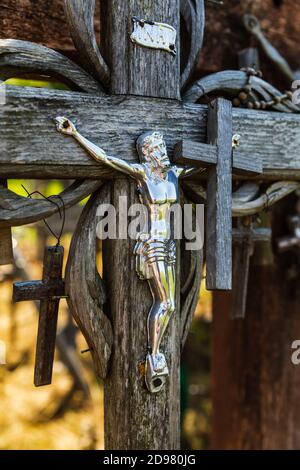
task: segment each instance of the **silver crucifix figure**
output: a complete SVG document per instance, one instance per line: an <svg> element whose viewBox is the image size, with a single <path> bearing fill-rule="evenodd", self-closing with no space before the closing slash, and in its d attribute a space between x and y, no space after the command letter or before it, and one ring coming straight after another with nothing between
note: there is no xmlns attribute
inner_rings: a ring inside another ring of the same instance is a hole
<svg viewBox="0 0 300 470"><path fill-rule="evenodd" d="M82 136L71 121L63 117L56 118L57 130L63 134L70 135L97 161L123 173L133 178L136 182L141 201L146 206L150 216L150 227L138 236L134 251L136 259L136 270L140 279L148 281L153 299L153 303L148 318L148 351L146 359L145 379L148 390L153 393L159 392L162 388L169 373L165 357L159 350L161 342L171 316L175 313L175 286L176 242L171 238L170 215L170 207L179 200L178 177L184 175L194 170L181 168L171 164L167 154L166 144L161 133L152 131L142 134L137 141L137 147L140 163L134 164L118 158L109 156L101 149Z"/></svg>

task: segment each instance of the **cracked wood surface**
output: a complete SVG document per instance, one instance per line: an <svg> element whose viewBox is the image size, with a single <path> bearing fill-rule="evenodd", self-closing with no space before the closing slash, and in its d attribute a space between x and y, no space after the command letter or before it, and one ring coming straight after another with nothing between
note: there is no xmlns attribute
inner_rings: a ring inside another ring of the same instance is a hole
<svg viewBox="0 0 300 470"><path fill-rule="evenodd" d="M7 104L0 108L0 129L1 149L0 160L2 177L43 178L100 178L110 174L99 165L93 162L75 142L57 133L53 119L58 115L65 115L74 120L80 130L84 135L113 156L119 156L132 161L137 159L135 148L135 140L144 130L159 129L164 133L171 156L173 148L178 141L188 138L200 143L206 141L207 113L207 106L195 104L183 104L173 100L125 97L95 97L87 94L28 88L7 87ZM262 159L263 164L263 174L257 177L261 179L300 179L300 155L298 150L300 143L300 115L249 110L233 108L233 132L241 135L240 146L235 152L235 159L240 155L248 158L250 154L254 160Z"/></svg>

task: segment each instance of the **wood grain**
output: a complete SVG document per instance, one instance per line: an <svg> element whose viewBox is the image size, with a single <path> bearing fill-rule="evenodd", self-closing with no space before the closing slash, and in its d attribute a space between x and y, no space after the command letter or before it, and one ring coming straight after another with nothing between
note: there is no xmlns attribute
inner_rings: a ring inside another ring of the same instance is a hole
<svg viewBox="0 0 300 470"><path fill-rule="evenodd" d="M106 87L109 85L110 76L110 72L108 67L100 52L96 39L94 27L95 0L64 0L64 9L72 38L82 62L90 73Z"/></svg>
<svg viewBox="0 0 300 470"><path fill-rule="evenodd" d="M13 248L12 241L12 235L10 226L2 229L0 225L0 266L2 265L13 264L14 262ZM0 193L4 188L4 191L7 187L7 180L3 179L0 179Z"/></svg>
<svg viewBox="0 0 300 470"><path fill-rule="evenodd" d="M147 98L103 97L93 97L86 94L56 91L52 90L22 89L15 87L7 87L7 104L0 109L0 159L2 176L33 178L100 178L106 174L100 166L94 163L76 143L57 133L53 120L59 113L73 119L82 133L109 153L136 162L135 140L143 132L150 129L159 129L164 133L171 156L175 145L178 141L186 138L202 143L206 142L207 107L203 105L179 103L173 100L155 100ZM263 179L298 179L300 175L300 156L298 150L300 143L299 127L300 123L300 115L248 110L233 108L233 132L241 136L240 146L236 151L236 157L252 157L254 161L261 159L263 163ZM26 139L24 135L24 123L26 123Z"/></svg>
<svg viewBox="0 0 300 470"><path fill-rule="evenodd" d="M217 162L217 147L213 145L190 141L192 140L182 140L177 142L174 148L173 162L180 165L193 166L203 168L207 166L215 165Z"/></svg>
<svg viewBox="0 0 300 470"><path fill-rule="evenodd" d="M276 7L273 0L247 0L241 2L235 2L228 7L217 6L211 2L206 2L206 26L203 46L196 72L196 76L202 76L220 70L237 68L237 54L243 48L249 46L249 36L243 27L242 21L243 14L251 12L259 18L262 22L263 31L284 56L295 70L299 67L299 59L298 55L300 4L292 0L284 0L280 7ZM0 33L2 38L12 38L33 41L44 44L57 50L71 52L74 48L63 13L63 0L38 0L3 0L0 7ZM279 83L283 90L287 87L287 83L280 83L281 77L277 73L275 77L268 61L262 60L262 66L264 75L268 81ZM97 4L95 18L96 34L97 38L100 30L100 16Z"/></svg>
<svg viewBox="0 0 300 470"><path fill-rule="evenodd" d="M248 77L246 73L242 71L232 70L227 70L206 76L198 80L187 89L183 96L183 100L187 102L195 102L202 97L210 94L217 95L231 95L232 98L235 98L247 83ZM283 94L271 84L260 78L256 77L252 77L251 81L252 93L254 100L263 100L266 102L273 100L273 98L279 97ZM300 107L292 103L292 100L286 100L280 103L274 103L270 108L270 109L282 112L300 112Z"/></svg>
<svg viewBox="0 0 300 470"><path fill-rule="evenodd" d="M45 246L43 265L43 277L42 281L31 281L14 283L13 290L13 301L18 302L26 300L40 300L38 330L36 346L34 383L37 387L51 384L56 340L56 334L59 304L59 300L52 297L64 295L64 284L62 278L62 272L64 249L62 246Z"/></svg>
<svg viewBox="0 0 300 470"><path fill-rule="evenodd" d="M289 277L290 268L297 263L295 254L291 252L273 257L270 245L265 243L257 246L250 265L247 302L245 319L230 320L232 294L215 293L213 304L213 352L212 356L213 406L215 411L213 420L212 447L216 449L253 450L294 450L300 447L298 422L300 418L299 397L300 377L297 366L291 362L293 340L299 339L300 324L299 311L300 294L298 276L293 279ZM288 233L287 216L294 213L297 196L293 195L275 205L271 217L274 241Z"/></svg>
<svg viewBox="0 0 300 470"><path fill-rule="evenodd" d="M254 228L252 223L247 220L243 225L243 219L239 219L237 223L238 227L233 229L233 258L232 281L233 286L231 315L231 319L241 318L245 318L246 310L248 287L250 260L254 252L255 246L255 242L264 241L271 242L271 229L265 228Z"/></svg>
<svg viewBox="0 0 300 470"><path fill-rule="evenodd" d="M152 299L147 282L139 280L135 270L135 260L133 254L135 241L130 239L124 240L105 240L103 248L104 280L107 290L107 296L109 300L109 309L113 324L114 335L113 354L109 373L104 383L105 391L105 433L106 449L175 449L179 447L179 377L180 339L179 335L180 315L178 310L171 320L161 348L166 355L170 376L164 389L158 394L150 394L145 387L143 369L147 348L147 317L152 303ZM119 213L119 196L128 196L128 206L139 201L136 191L136 183L126 179L114 182L111 202Z"/></svg>
<svg viewBox="0 0 300 470"><path fill-rule="evenodd" d="M202 47L205 25L205 17L204 0L197 0L194 2L191 0L181 0L180 5L180 11L186 25L190 38L190 49L187 62L181 76L181 87L184 88L191 76L198 63Z"/></svg>
<svg viewBox="0 0 300 470"><path fill-rule="evenodd" d="M209 144L204 144L187 140L184 140L179 142L175 145L173 159L175 163L187 166L202 168L208 167L217 163L217 147ZM232 169L235 174L242 174L252 176L261 174L263 170L262 160L258 159L254 160L252 155L248 156L244 154L239 155L238 151L234 150L232 152Z"/></svg>
<svg viewBox="0 0 300 470"><path fill-rule="evenodd" d="M180 339L181 337L181 350L182 350L187 339L194 316L195 310L199 299L201 282L202 278L204 261L204 252L203 248L191 250L187 248L186 243L187 241L185 237L181 243L180 281L180 289L181 301L180 299L181 310L180 314L181 324ZM194 209L192 221L189 217L184 221L184 233L189 233L195 228L196 221L195 219L196 215ZM182 196L182 204L191 204L187 197ZM185 231L188 228L189 232Z"/></svg>
<svg viewBox="0 0 300 470"><path fill-rule="evenodd" d="M51 384L56 340L57 321L58 317L59 299L55 300L50 299L51 295L56 295L56 288L52 286L62 279L62 272L64 249L61 245L58 247L46 247L45 252L43 266L44 266L43 277L44 283L48 284L48 299L42 299L40 305L39 319L37 339L35 360L34 383L36 387Z"/></svg>
<svg viewBox="0 0 300 470"><path fill-rule="evenodd" d="M152 303L152 299L148 283L139 279L136 273L133 251L135 241L118 239L105 242L103 247L104 279L106 283L110 304L109 308L113 325L114 335L113 353L110 371L104 383L105 431L105 449L154 449L178 449L180 445L180 386L179 382L180 362L180 254L179 245L177 252L176 313L172 316L162 343L161 349L166 355L170 375L163 390L157 394L150 394L145 387L145 359L147 351L147 319ZM180 82L179 69L179 50L176 58L166 52L146 49L132 44L129 37L132 28L131 17L135 16L151 20L169 23L178 30L179 26L179 0L129 0L125 2L118 0L110 0L108 7L108 30L110 61L112 77L111 92L178 99ZM140 104L124 113L127 131L120 122L113 141L121 144L119 149L110 147L109 152L124 158L126 153L123 139L119 140L124 131L129 137L128 158L136 159L135 142L142 129L160 129L164 121L163 131L170 135L168 129L174 108L179 105L175 100L161 100L134 98L134 102ZM136 183L126 179L119 179L111 184L111 201L119 214L119 196L127 196L128 205L138 202ZM120 114L114 116L112 107L110 105L109 128L115 119L119 120ZM174 125L185 130L185 122L174 118ZM143 115L142 122L139 113L144 103L149 110ZM153 108L162 104L164 108L163 114ZM112 128L106 134L106 141L113 136ZM118 98L121 107L128 98ZM139 129L134 128L138 122Z"/></svg>
<svg viewBox="0 0 300 470"><path fill-rule="evenodd" d="M209 143L217 146L217 165L212 167L209 171L207 185L206 218L206 267L207 271L206 282L206 286L208 290L230 290L232 286L232 176L231 164L232 152L232 107L230 102L219 97L209 105L207 137Z"/></svg>
<svg viewBox="0 0 300 470"><path fill-rule="evenodd" d="M65 275L66 293L68 296L68 305L73 316L84 336L91 350L96 373L100 377L105 377L108 370L108 362L110 358L112 350L113 335L110 321L103 311L103 306L106 300L105 290L100 276L96 267L96 230L98 219L96 215L99 204L109 202L109 188L106 186L97 191L90 199L86 205L78 222L77 227L72 240Z"/></svg>
<svg viewBox="0 0 300 470"><path fill-rule="evenodd" d="M13 302L16 302L32 300L44 300L48 299L49 295L49 286L43 281L26 281L22 282L18 282L14 283L13 290ZM55 296L63 296L65 292L64 280L58 280L52 288L51 294Z"/></svg>
<svg viewBox="0 0 300 470"><path fill-rule="evenodd" d="M118 0L110 0L108 7L108 51L110 55L111 79L111 90L112 94L131 95L141 95L146 96L179 99L180 95L179 89L180 77L179 64L180 52L179 29L179 0L154 1L150 0L129 0L125 2ZM177 53L176 57L165 51L144 48L132 43L129 36L133 29L132 21L133 16L152 21L167 23L174 27L177 31L177 38L176 45Z"/></svg>

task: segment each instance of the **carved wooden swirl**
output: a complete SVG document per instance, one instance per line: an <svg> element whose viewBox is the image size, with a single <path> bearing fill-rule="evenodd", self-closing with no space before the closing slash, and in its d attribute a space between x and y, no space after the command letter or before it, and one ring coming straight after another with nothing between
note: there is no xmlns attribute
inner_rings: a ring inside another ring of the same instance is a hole
<svg viewBox="0 0 300 470"><path fill-rule="evenodd" d="M30 42L18 40L4 39L0 39L0 79L6 80L12 77L21 76L25 73L33 73L40 74L56 78L71 87L84 92L97 94L102 93L101 85L84 70L72 61L63 55L47 47Z"/></svg>
<svg viewBox="0 0 300 470"><path fill-rule="evenodd" d="M93 21L94 21L95 5L95 0L64 0L64 4L65 12L69 27L75 46L82 61L85 65L88 71L105 87L109 86L110 74L109 69L99 50L96 40Z"/></svg>
<svg viewBox="0 0 300 470"><path fill-rule="evenodd" d="M187 338L199 298L203 269L203 265L204 261L203 256L203 249L193 250L186 250L186 244L187 240L184 238L181 244L181 260L180 264L181 278L180 300L181 330L180 334L181 340L181 349L183 348ZM188 216L184 222L186 229L192 230L192 222ZM187 197L183 196L181 199L181 204L191 204ZM191 225L188 227L185 225L187 224Z"/></svg>
<svg viewBox="0 0 300 470"><path fill-rule="evenodd" d="M106 301L104 288L102 280L96 268L96 239L97 211L99 204L110 203L110 187L108 183L94 193L86 205L80 218L72 240L65 275L66 294L68 295L68 303L71 313L83 334L90 348L94 363L97 375L103 378L107 375L108 363L111 353L113 338L112 326L108 318L103 311L103 305Z"/></svg>
<svg viewBox="0 0 300 470"><path fill-rule="evenodd" d="M99 81L104 87L108 87L110 79L110 73L109 68L102 56L96 41L94 29L95 0L65 0L64 4L66 16L71 34L76 48L82 61L91 75ZM204 0L181 0L181 14L190 38L190 48L186 65L182 73L181 82L182 88L186 85L198 61L202 46L205 22Z"/></svg>
<svg viewBox="0 0 300 470"><path fill-rule="evenodd" d="M211 93L220 96L228 96L235 97L243 88L246 85L248 77L245 71L230 71L230 70L209 75L195 82L185 93L183 97L183 102L197 102L202 97ZM257 100L270 101L277 97L281 97L282 93L270 84L267 82L257 77L251 77L252 93L252 97ZM294 104L289 100L272 105L271 109L282 112L300 112L300 108Z"/></svg>
<svg viewBox="0 0 300 470"><path fill-rule="evenodd" d="M186 28L190 38L190 48L187 62L181 76L181 87L184 88L192 74L199 60L200 53L202 48L205 23L205 15L204 0L181 0L180 9L181 15L185 23Z"/></svg>
<svg viewBox="0 0 300 470"><path fill-rule="evenodd" d="M30 198L20 196L5 188L0 188L0 228L24 225L49 217L57 212L62 205L58 198L52 200L57 203L55 204L43 199L28 199ZM100 181L78 180L73 183L59 195L63 201L66 209L77 203L99 188L103 183Z"/></svg>

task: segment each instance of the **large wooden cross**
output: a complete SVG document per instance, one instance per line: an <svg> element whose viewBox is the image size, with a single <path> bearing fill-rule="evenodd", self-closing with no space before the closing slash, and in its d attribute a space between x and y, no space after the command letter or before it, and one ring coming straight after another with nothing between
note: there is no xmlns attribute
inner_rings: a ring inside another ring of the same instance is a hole
<svg viewBox="0 0 300 470"><path fill-rule="evenodd" d="M56 52L35 44L0 40L2 77L16 76L16 69L53 75L68 83L72 91L6 87L6 105L0 108L0 127L1 149L0 158L1 178L60 178L77 180L62 195L66 208L89 194L94 193L84 210L73 238L65 276L66 292L71 310L90 347L97 374L104 378L105 408L105 446L109 449L178 449L180 437L179 394L180 349L184 344L198 296L203 254L183 252L177 266L177 288L176 315L172 318L164 345L170 371L169 383L160 394L153 396L144 388L143 367L146 338L146 319L151 303L151 296L147 284L139 280L134 272L133 241L120 239L105 241L103 248L105 290L95 267L96 249L96 213L99 203L110 202L118 209L119 196L127 195L129 204L138 201L134 183L92 161L75 142L58 134L54 125L54 117L64 115L75 121L81 132L111 155L120 156L131 162L137 161L135 142L138 136L147 130L159 130L164 134L170 155L181 159L181 163L209 166L207 196L208 213L207 222L208 287L226 289L231 288L231 180L233 171L235 178L255 177L263 181L300 178L299 130L300 116L288 112L298 110L295 106L274 101L274 109L285 114L233 108L224 100L216 100L208 112L208 106L196 103L200 96L211 91L239 91L247 81L246 72L228 72L213 79L207 78L180 94L188 81L201 49L204 21L204 1L174 0L112 0L107 3L102 35L107 38L105 62L97 46L93 29L94 0L65 0L65 9L75 44L85 66L85 70ZM26 201L2 187L0 205L0 229L32 222L50 216L56 210L48 201ZM176 29L176 56L161 48L148 48L132 42L133 18L165 23ZM185 67L180 67L180 12L193 38ZM260 79L255 79L255 91L271 98L279 93ZM240 136L240 146L232 151L232 137L235 133ZM180 270L189 281L180 294Z"/></svg>

